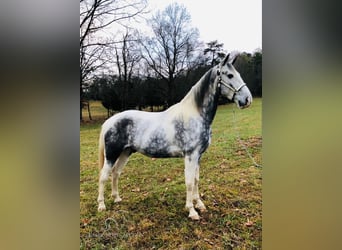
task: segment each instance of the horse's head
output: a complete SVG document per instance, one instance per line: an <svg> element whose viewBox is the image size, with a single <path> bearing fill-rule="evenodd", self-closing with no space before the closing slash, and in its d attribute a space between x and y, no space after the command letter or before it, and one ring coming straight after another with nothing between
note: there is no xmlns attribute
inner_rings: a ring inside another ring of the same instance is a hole
<svg viewBox="0 0 342 250"><path fill-rule="evenodd" d="M229 100L234 101L239 108L245 108L251 105L252 100L252 96L248 88L241 77L238 71L237 72L233 65L236 59L236 56L232 56L231 57L229 53L224 59L218 66L217 74L218 80L218 85L221 89L221 94L229 99Z"/></svg>

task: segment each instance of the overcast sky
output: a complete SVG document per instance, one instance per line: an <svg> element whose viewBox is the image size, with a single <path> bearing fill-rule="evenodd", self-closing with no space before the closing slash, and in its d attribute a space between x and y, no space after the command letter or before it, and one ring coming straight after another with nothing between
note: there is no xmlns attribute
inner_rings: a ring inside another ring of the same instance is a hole
<svg viewBox="0 0 342 250"><path fill-rule="evenodd" d="M197 0L178 0L172 1L168 0L149 0L149 8L153 11L162 10L168 5L173 2L176 2L184 5L187 9L191 16L193 26L199 29L200 34L200 38L203 42L207 42L217 40L221 43L224 43L224 49L228 52L237 50L241 52L252 52L256 49L262 49L262 0L205 0L201 1Z"/></svg>

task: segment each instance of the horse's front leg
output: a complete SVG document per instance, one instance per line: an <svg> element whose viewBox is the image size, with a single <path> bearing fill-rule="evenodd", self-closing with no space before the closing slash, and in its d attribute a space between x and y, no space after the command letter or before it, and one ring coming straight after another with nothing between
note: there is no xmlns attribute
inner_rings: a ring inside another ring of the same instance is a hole
<svg viewBox="0 0 342 250"><path fill-rule="evenodd" d="M199 220L200 218L194 207L193 202L194 198L193 194L194 194L196 170L197 167L198 169L198 160L190 156L185 156L185 174L186 194L186 207L189 211L189 217L194 220Z"/></svg>
<svg viewBox="0 0 342 250"><path fill-rule="evenodd" d="M194 187L193 198L195 202L196 203L195 208L199 209L201 213L205 212L206 210L206 208L202 201L201 201L198 189L199 179L199 162L197 165L195 177Z"/></svg>

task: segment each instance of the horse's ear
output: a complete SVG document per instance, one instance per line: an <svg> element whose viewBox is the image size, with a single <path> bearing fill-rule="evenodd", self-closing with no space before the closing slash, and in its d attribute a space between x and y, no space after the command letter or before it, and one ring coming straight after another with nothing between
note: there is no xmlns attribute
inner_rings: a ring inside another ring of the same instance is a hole
<svg viewBox="0 0 342 250"><path fill-rule="evenodd" d="M233 65L235 62L238 56L236 55L233 59L231 63Z"/></svg>
<svg viewBox="0 0 342 250"><path fill-rule="evenodd" d="M230 54L231 53L228 53L222 62L222 65L225 65L228 61Z"/></svg>

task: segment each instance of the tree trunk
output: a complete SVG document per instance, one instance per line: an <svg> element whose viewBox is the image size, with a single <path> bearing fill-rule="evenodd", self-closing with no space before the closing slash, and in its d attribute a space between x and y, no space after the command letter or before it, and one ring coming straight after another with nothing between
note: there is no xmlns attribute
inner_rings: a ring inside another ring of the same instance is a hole
<svg viewBox="0 0 342 250"><path fill-rule="evenodd" d="M82 85L82 81L81 79L80 86L80 121L83 121L82 108L83 110L83 92Z"/></svg>
<svg viewBox="0 0 342 250"><path fill-rule="evenodd" d="M89 119L92 120L90 108L90 103L88 100L87 105L87 107L88 111Z"/></svg>
<svg viewBox="0 0 342 250"><path fill-rule="evenodd" d="M80 121L84 120L83 119L82 112L82 101L80 101Z"/></svg>
<svg viewBox="0 0 342 250"><path fill-rule="evenodd" d="M173 99L175 99L174 94L174 85L173 87L174 80L173 75L171 75L169 76L168 85L168 91L167 106L169 107L173 105L175 100Z"/></svg>

